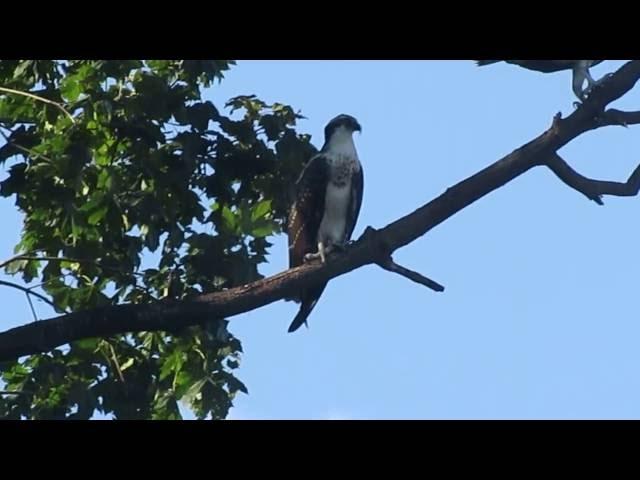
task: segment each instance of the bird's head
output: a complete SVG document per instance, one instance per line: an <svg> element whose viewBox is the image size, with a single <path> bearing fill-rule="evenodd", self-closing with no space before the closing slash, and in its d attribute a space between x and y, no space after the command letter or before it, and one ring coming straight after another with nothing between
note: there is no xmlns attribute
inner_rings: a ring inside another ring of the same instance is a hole
<svg viewBox="0 0 640 480"><path fill-rule="evenodd" d="M362 130L361 126L357 120L353 116L345 114L341 114L332 119L325 127L325 141L328 142L332 138L335 133L339 132L346 133L350 135L356 131L361 132Z"/></svg>

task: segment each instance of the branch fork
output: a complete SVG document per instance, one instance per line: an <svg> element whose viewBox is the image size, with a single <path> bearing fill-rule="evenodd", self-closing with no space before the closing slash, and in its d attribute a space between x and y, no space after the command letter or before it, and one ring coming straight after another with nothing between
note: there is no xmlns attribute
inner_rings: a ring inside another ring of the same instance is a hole
<svg viewBox="0 0 640 480"><path fill-rule="evenodd" d="M417 272L409 269L398 264L392 259L392 250L387 241L385 241L384 234L369 226L365 230L360 240L364 242L370 250L372 257L375 258L375 263L383 269L390 272L397 274L437 292L444 292L444 286Z"/></svg>

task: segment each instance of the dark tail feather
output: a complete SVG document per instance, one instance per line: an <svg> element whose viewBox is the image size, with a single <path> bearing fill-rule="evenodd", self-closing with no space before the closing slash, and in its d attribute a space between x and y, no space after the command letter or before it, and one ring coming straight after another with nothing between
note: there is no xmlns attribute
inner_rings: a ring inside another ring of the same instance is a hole
<svg viewBox="0 0 640 480"><path fill-rule="evenodd" d="M311 312L316 302L314 302L310 305L306 303L302 304L298 313L288 328L288 332L290 333L294 332L304 324L308 327L307 320L308 316Z"/></svg>
<svg viewBox="0 0 640 480"><path fill-rule="evenodd" d="M316 305L326 286L326 282L325 284L313 289L311 292L307 291L301 295L302 300L300 308L298 313L290 325L288 331L290 333L295 331L301 327L304 323L308 328L307 319L308 317Z"/></svg>
<svg viewBox="0 0 640 480"><path fill-rule="evenodd" d="M477 66L483 66L492 64L497 63L503 61L501 60L477 60L476 62Z"/></svg>

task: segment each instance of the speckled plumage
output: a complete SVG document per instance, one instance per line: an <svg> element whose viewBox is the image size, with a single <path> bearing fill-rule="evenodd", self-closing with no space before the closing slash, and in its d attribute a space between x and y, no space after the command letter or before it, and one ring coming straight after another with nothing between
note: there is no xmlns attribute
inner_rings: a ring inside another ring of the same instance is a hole
<svg viewBox="0 0 640 480"><path fill-rule="evenodd" d="M330 121L325 130L325 144L320 152L309 161L298 180L296 198L290 210L288 226L290 267L301 265L306 258L318 255L324 260L324 255L335 246L344 246L351 238L361 206L363 190L363 172L352 137L353 131L360 130L360 126L354 118L346 115L341 115ZM290 326L289 331L295 331L303 324L326 287L326 283L316 287L302 291L296 299L301 305L298 314Z"/></svg>

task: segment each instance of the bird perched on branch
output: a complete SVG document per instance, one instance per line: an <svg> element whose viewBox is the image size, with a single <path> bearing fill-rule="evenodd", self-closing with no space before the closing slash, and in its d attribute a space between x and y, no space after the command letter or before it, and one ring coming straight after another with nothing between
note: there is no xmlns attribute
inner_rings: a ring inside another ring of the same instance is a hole
<svg viewBox="0 0 640 480"><path fill-rule="evenodd" d="M572 89L576 96L583 102L587 95L607 77L597 81L592 78L589 69L592 67L604 61L602 60L476 60L477 66L483 66L500 62L504 62L520 66L527 69L544 73L552 73L567 70L572 70L573 75L572 84ZM585 79L587 82L587 88L583 89Z"/></svg>
<svg viewBox="0 0 640 480"><path fill-rule="evenodd" d="M359 215L363 194L363 172L352 136L355 131L361 132L361 126L355 118L349 115L341 114L331 120L324 129L325 142L320 152L311 158L303 170L296 184L295 200L290 208L288 226L289 260L291 268L319 258L324 263L328 254L334 250L342 250L350 240ZM303 323L307 326L307 319L326 287L326 283L302 290L294 300L300 303L299 311L289 327L288 332L296 331Z"/></svg>

